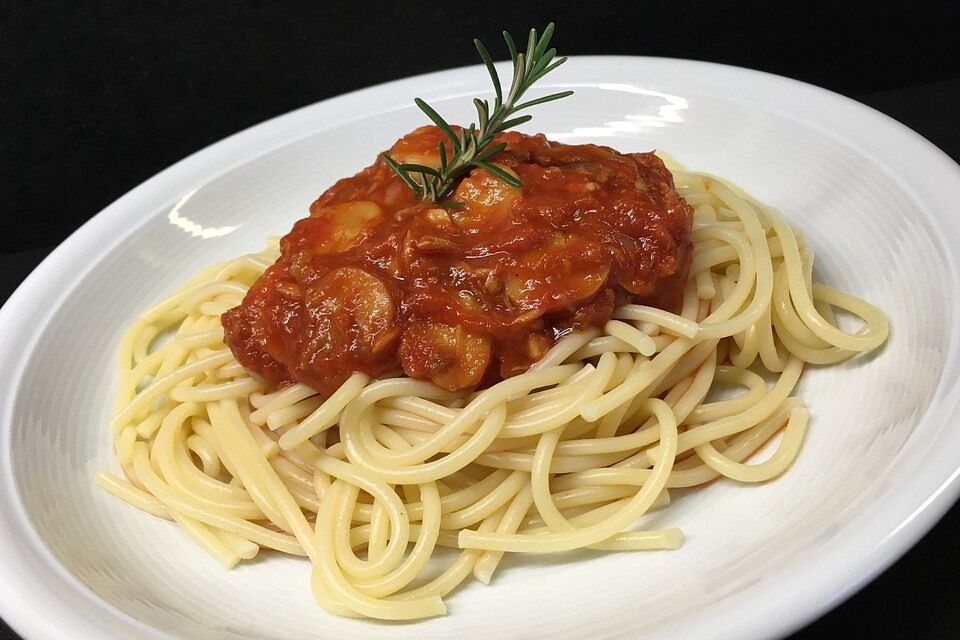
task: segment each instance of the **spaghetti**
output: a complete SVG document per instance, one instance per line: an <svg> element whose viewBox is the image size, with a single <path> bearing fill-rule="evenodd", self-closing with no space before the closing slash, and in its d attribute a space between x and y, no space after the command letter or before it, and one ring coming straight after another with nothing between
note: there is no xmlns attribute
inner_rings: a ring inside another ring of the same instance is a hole
<svg viewBox="0 0 960 640"><path fill-rule="evenodd" d="M449 391L427 382L393 374L374 379L356 372L326 398L301 383L274 390L242 368L225 344L220 315L240 302L250 286L278 256L276 242L262 252L210 267L142 316L127 331L118 354L119 390L110 426L121 474L99 473L99 486L148 513L175 521L226 568L255 556L261 547L308 557L313 566L312 589L318 603L335 614L397 620L443 615L443 597L470 576L488 584L506 552L551 553L585 547L610 550L677 549L683 541L680 529L632 529L647 511L669 505L670 489L702 485L722 476L743 482L763 482L785 471L798 454L810 416L801 399L792 394L805 364L829 365L880 346L889 334L885 317L871 304L812 281L813 252L780 214L715 177L675 169L676 189L694 209L694 257L679 314L637 305L622 305L605 326L566 336L525 372L478 391ZM457 560L424 582L429 560L438 547L460 549ZM853 334L839 329L834 308L861 317L864 325ZM746 461L779 433L782 437L766 461L751 464ZM737 396L718 398L710 392L720 385L742 388ZM777 377L771 385L761 371Z"/></svg>

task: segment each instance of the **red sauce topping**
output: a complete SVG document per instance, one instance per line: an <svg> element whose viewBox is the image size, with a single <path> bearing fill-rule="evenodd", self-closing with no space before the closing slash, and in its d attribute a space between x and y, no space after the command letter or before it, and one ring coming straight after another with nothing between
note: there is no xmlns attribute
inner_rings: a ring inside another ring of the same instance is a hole
<svg viewBox="0 0 960 640"><path fill-rule="evenodd" d="M631 301L673 310L678 305L691 259L691 209L675 191L670 173L653 153L622 154L603 146L559 144L538 136L507 132L496 137L509 147L491 160L520 177L522 188L513 188L480 168L462 178L451 198L464 204L464 208L448 208L418 200L381 159L356 175L339 181L310 206L310 216L298 221L280 243L281 256L252 287L240 305L222 315L226 341L242 365L276 384L297 380L328 395L357 370L375 376L402 368L409 377L427 379L455 391L523 372L555 342L573 329L604 324L617 306ZM388 152L396 161L438 165L437 143L443 136L435 127L423 127L400 139Z"/></svg>

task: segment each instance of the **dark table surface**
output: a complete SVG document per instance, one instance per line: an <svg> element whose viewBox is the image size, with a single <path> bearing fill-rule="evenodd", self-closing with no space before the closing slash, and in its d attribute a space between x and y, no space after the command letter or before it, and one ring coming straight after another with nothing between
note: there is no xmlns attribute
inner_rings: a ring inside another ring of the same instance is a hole
<svg viewBox="0 0 960 640"><path fill-rule="evenodd" d="M336 94L417 73L475 63L470 38L477 35L492 43L503 27L515 33L553 19L559 24L555 42L564 54L631 54L695 58L761 69L818 84L872 106L919 132L956 160L960 160L960 41L956 36L960 15L957 3L912 3L895 7L880 3L780 3L688 0L684 2L595 2L542 9L513 2L485 2L456 7L448 3L141 3L4 3L0 11L0 184L5 214L0 218L0 300L4 300L53 247L104 206L176 160L227 135L265 119ZM954 507L916 547L851 599L790 638L800 640L841 634L849 638L960 638L960 552L960 507ZM18 637L0 622L0 639Z"/></svg>

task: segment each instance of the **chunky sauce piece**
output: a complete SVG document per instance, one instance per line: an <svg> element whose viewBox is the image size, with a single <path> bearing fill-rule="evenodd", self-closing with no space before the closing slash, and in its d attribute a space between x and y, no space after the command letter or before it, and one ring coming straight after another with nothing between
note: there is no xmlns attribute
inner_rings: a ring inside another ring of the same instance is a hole
<svg viewBox="0 0 960 640"><path fill-rule="evenodd" d="M523 372L557 340L574 328L603 325L617 306L632 301L672 310L678 304L691 259L691 209L675 191L670 173L653 153L623 154L597 145L567 145L508 131L495 140L510 145L492 161L518 175L524 186L514 188L477 168L459 183L451 199L465 204L461 209L419 201L381 159L355 176L340 180L310 206L310 216L298 221L281 242L281 256L250 289L242 304L222 315L226 341L242 365L276 384L297 380L329 395L356 370L375 376L402 368L408 376L432 381L450 390L464 389ZM443 135L434 127L423 127L400 139L389 151L395 160L438 166L437 143Z"/></svg>

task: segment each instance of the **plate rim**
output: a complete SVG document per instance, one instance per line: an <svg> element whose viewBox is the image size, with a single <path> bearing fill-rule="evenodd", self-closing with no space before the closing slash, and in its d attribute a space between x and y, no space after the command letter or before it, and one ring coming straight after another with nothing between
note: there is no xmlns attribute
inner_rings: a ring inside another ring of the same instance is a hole
<svg viewBox="0 0 960 640"><path fill-rule="evenodd" d="M0 342L0 362L10 374L0 380L0 516L0 564L11 569L0 574L0 616L22 637L90 638L131 637L170 638L97 596L58 562L40 539L22 506L11 463L11 422L24 368L43 331L30 332L32 311L38 306L27 292L39 289L56 292L48 306L50 314L85 275L88 269L70 270L70 262L86 261L91 267L117 244L136 231L136 223L115 237L110 228L138 208L133 203L157 201L160 195L187 182L202 184L240 164L315 133L407 107L390 100L386 108L371 108L365 98L414 86L427 97L449 97L475 85L475 73L484 67L478 64L415 75L351 91L289 111L241 130L192 153L131 189L83 224L54 249L13 292L0 310L0 333L28 333L30 341L16 345L10 339ZM900 485L846 527L846 536L869 544L868 552L848 553L832 540L829 557L816 562L818 575L810 577L815 563L795 563L778 572L777 583L802 585L793 589L769 590L758 599L756 584L722 601L725 609L749 615L719 617L711 614L717 602L691 617L654 632L653 637L693 635L708 629L714 637L765 637L789 634L844 601L897 560L936 523L960 496L960 446L951 457L947 445L934 452L947 463L938 477ZM771 73L719 63L665 57L601 56L571 56L565 73L625 64L711 69L739 81L778 84L788 92L817 94L821 108L825 100L863 120L851 123L851 131L880 126L901 147L910 147L925 159L924 169L960 185L960 167L934 144L900 122L860 102L815 85ZM956 364L960 323L953 325L947 359L935 396L940 397ZM71 598L87 605L83 612L69 608L54 593L42 577L67 583ZM950 407L940 407L944 429L939 437L950 435L948 426L957 423L960 395L953 392ZM880 506L894 503L914 505L905 518L896 523ZM818 112L799 101L786 111L807 124L816 122L802 116ZM955 284L959 272L954 257L946 256ZM774 95L757 105L767 109L778 98ZM953 296L952 311L957 318L958 298ZM945 219L927 220L942 229ZM851 143L849 129L839 139ZM953 433L953 440L960 444L960 433ZM950 231L960 235L960 223ZM901 185L916 189L914 181ZM36 556L18 557L23 551ZM782 609L792 598L794 606ZM932 408L920 420L929 419ZM426 81L429 91L419 88Z"/></svg>

